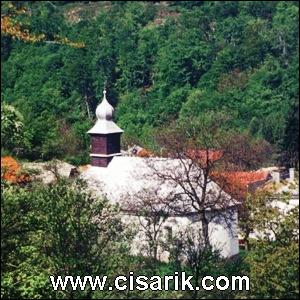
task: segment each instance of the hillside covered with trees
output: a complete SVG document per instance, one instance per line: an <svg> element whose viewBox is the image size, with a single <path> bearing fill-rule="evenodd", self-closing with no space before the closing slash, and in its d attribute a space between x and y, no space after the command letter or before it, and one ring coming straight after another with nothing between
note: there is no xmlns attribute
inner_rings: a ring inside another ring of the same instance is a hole
<svg viewBox="0 0 300 300"><path fill-rule="evenodd" d="M123 139L124 146L135 143L150 149L154 147L152 137L156 128L164 128L174 120L183 123L217 112L232 117L231 128L238 132L248 132L255 137L264 139L275 147L276 159L287 165L297 165L298 149L298 49L298 3L294 1L164 1L160 2L102 1L48 1L44 2L28 1L4 1L2 5L4 19L1 38L2 91L1 102L6 104L3 133L6 138L2 148L6 151L17 153L21 157L29 159L44 159L61 158L76 164L88 162L89 137L86 132L94 122L94 111L102 96L103 87L106 83L110 100L116 108L116 120L125 133ZM17 141L9 142L15 121L19 122Z"/></svg>

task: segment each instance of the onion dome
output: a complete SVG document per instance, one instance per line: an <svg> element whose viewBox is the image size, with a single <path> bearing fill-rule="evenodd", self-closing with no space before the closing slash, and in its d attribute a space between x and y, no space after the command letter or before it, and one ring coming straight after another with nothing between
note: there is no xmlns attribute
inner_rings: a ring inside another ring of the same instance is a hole
<svg viewBox="0 0 300 300"><path fill-rule="evenodd" d="M103 93L103 98L102 102L98 105L96 111L96 115L98 120L108 120L108 121L112 120L114 109L109 103L106 98L106 90L104 90Z"/></svg>
<svg viewBox="0 0 300 300"><path fill-rule="evenodd" d="M113 121L113 114L114 110L113 106L109 103L106 97L106 90L104 90L103 93L103 98L101 103L97 106L96 110L96 114L97 120L95 125L87 132L90 134L102 134L117 133L121 133L124 131L118 127Z"/></svg>

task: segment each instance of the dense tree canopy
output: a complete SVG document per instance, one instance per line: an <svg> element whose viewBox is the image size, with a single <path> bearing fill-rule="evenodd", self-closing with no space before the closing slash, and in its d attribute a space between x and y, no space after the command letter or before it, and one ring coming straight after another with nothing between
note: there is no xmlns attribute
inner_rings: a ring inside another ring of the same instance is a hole
<svg viewBox="0 0 300 300"><path fill-rule="evenodd" d="M44 34L48 40L32 42L15 39L5 31L1 37L2 83L2 97L5 102L13 105L24 115L24 125L30 137L31 149L26 155L32 158L64 157L75 163L86 161L89 143L86 133L93 121L95 107L100 100L104 83L108 83L109 100L116 106L118 123L125 131L124 142L137 141L150 148L153 129L169 124L171 120L201 117L209 112L222 111L234 117L233 128L238 131L248 131L255 136L264 138L276 147L284 164L297 164L298 139L298 4L293 1L222 1L118 2L98 2L48 1L44 3L27 1L22 4L16 0L15 5L24 6L30 13L21 23L31 34ZM86 47L77 48L67 43L53 43L56 36L66 37L70 40L82 42ZM67 138L76 146L60 149L61 141ZM70 14L76 15L72 20Z"/></svg>

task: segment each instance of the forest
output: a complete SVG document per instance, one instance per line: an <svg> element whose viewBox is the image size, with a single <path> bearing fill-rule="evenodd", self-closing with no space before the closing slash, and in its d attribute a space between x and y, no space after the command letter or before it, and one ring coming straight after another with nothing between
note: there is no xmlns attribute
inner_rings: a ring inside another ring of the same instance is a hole
<svg viewBox="0 0 300 300"><path fill-rule="evenodd" d="M155 130L163 128L174 121L183 123L216 112L225 114L232 119L231 128L238 132L248 132L255 137L264 139L274 147L274 160L286 166L298 166L299 107L298 100L298 3L294 1L161 1L138 2L124 1L49 1L43 2L15 1L15 12L5 0L1 7L13 21L21 26L35 38L23 38L8 31L3 21L4 32L1 36L1 103L12 106L17 112L17 116L3 108L4 115L21 122L22 129L16 143L10 141L12 131L17 132L10 123L4 122L1 132L3 137L2 150L16 154L25 159L33 160L59 158L75 164L89 163L89 138L86 132L93 124L95 108L101 100L103 88L107 85L108 97L116 109L116 121L124 131L123 144L124 150L129 145L137 144L148 149L155 148L152 138Z"/></svg>
<svg viewBox="0 0 300 300"><path fill-rule="evenodd" d="M1 166L1 298L8 299L270 299L299 299L299 205L285 212L272 206L274 199L288 204L290 191L277 195L272 189L245 196L238 222L241 236L247 237L247 246L232 258L224 259L208 245L203 246L201 238L187 231L185 235L169 237L168 243L152 239L153 232L149 232L147 248L149 256L130 254L135 229L121 220L122 207L109 202L105 196L96 198L83 178L65 178L58 173L58 162L66 162L75 166L86 167L90 162L90 138L87 132L96 122L95 110L102 98L105 87L108 99L115 109L114 120L124 131L121 142L123 151L137 144L153 154L162 153L162 147L173 149L178 141L184 147L204 145L212 149L228 149L229 158L224 165L232 170L250 171L273 165L296 169L295 182L281 181L292 189L298 188L299 157L299 5L297 1L1 1L1 163L7 161L16 171L12 174L8 168ZM163 276L183 271L194 276L193 284L198 284L204 275L219 276L248 275L250 279L251 291L225 290L175 291L172 284L170 291L107 290L53 290L49 280L49 275L100 276L107 275L111 284L116 274L155 275ZM26 163L33 164L44 163L54 179L46 184L40 180L30 180L39 175L37 170L24 167ZM148 213L143 201L140 205L140 215L152 225L168 216ZM159 260L156 253L158 244L170 253L168 262ZM249 237L249 232L268 232L256 240ZM206 172L208 177L212 176L219 166ZM200 163L199 170L206 169Z"/></svg>

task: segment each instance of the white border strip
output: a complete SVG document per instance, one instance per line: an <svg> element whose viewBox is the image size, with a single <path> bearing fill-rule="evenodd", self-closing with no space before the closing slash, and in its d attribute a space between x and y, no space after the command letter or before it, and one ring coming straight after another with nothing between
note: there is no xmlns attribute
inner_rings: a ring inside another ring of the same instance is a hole
<svg viewBox="0 0 300 300"><path fill-rule="evenodd" d="M123 154L121 153L116 153L112 154L90 154L90 156L95 157L108 157L119 156Z"/></svg>

